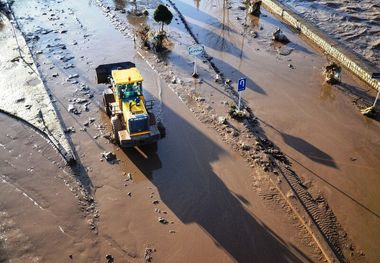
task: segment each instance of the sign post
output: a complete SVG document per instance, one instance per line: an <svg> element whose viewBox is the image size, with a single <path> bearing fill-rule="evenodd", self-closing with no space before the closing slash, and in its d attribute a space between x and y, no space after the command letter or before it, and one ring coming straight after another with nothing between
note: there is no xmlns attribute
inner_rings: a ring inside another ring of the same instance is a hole
<svg viewBox="0 0 380 263"><path fill-rule="evenodd" d="M196 78L198 77L197 68L197 56L198 56L204 53L204 46L199 44L195 44L197 45L193 45L189 47L188 46L188 51L189 55L193 56L194 58L194 68L192 76Z"/></svg>
<svg viewBox="0 0 380 263"><path fill-rule="evenodd" d="M246 78L240 78L238 82L238 92L239 96L238 107L238 111L240 111L241 105L241 96L242 90L243 92L246 88L246 84L247 80Z"/></svg>

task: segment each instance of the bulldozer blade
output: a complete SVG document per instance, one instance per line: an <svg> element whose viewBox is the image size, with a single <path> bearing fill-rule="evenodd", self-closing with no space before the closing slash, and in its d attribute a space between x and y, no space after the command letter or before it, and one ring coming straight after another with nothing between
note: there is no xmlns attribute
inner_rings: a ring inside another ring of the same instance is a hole
<svg viewBox="0 0 380 263"><path fill-rule="evenodd" d="M111 77L112 70L128 69L131 68L135 67L135 64L131 62L118 62L120 63L104 64L100 65L95 69L96 71L96 76L97 82L98 84L105 83L109 83L109 77Z"/></svg>

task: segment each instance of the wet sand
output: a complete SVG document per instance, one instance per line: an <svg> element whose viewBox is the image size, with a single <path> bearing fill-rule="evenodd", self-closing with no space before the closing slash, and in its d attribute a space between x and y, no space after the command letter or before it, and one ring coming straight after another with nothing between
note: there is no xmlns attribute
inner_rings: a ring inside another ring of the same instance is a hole
<svg viewBox="0 0 380 263"><path fill-rule="evenodd" d="M39 41L33 43L34 50L45 50L37 57L41 70L66 126L74 128L76 132L70 135L79 161L74 171L83 187L93 194L100 216L95 230L89 231L94 243L72 253L74 260L81 262L102 262L106 254L114 255L115 261L142 262L147 248L152 248L153 262L237 262L281 262L286 260L293 262L318 261L314 247L305 245L311 242L300 229L298 225L281 206L262 200L251 187L252 170L248 168L242 158L232 151L209 129L202 125L177 97L144 62L134 55L132 41L128 41L112 27L97 7L90 4L73 1L58 2L51 11L51 6L43 2L18 1L14 6L24 30L32 33L37 25L58 31L42 36ZM108 120L99 108L103 86L94 84L94 69L98 64L111 62L130 59L135 62L145 78L145 86L149 96L161 99L162 104L157 104L157 109L167 129L167 138L159 142L158 153L153 153L148 149L124 151L113 145L104 137L109 131ZM89 99L88 111L84 110L78 115L67 112L67 105L77 97ZM113 165L99 159L103 151L114 151L119 161ZM66 262L69 249L62 248L54 256L57 262ZM79 73L78 83L67 82L68 75ZM170 224L163 225L157 221L159 216L166 218ZM40 255L51 256L42 243ZM66 48L57 47L45 48L49 44L64 44ZM63 63L60 56L73 57L69 62ZM87 128L84 124L90 118L96 118ZM85 249L90 249L88 259L83 259ZM126 178L127 172L132 174L132 181ZM34 20L30 21L27 16L34 16ZM67 32L59 34L63 27ZM159 200L158 204L152 204L153 200ZM64 67L72 63L74 67ZM87 236L79 231L78 235Z"/></svg>

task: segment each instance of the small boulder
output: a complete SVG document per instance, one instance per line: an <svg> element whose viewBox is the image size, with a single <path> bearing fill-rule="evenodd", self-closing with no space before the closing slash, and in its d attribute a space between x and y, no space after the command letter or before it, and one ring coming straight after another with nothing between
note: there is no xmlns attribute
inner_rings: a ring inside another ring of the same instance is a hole
<svg viewBox="0 0 380 263"><path fill-rule="evenodd" d="M164 218L162 217L158 217L158 222L162 223L163 224L168 224L168 221Z"/></svg>
<svg viewBox="0 0 380 263"><path fill-rule="evenodd" d="M226 123L226 117L222 116L219 116L217 119L218 123L221 125Z"/></svg>
<svg viewBox="0 0 380 263"><path fill-rule="evenodd" d="M116 155L114 153L110 152L104 152L101 154L104 159L109 162L112 161L114 161L116 159Z"/></svg>
<svg viewBox="0 0 380 263"><path fill-rule="evenodd" d="M275 32L272 35L272 40L275 41L280 42L286 44L290 42L288 38L286 36L282 31L280 28L277 28Z"/></svg>

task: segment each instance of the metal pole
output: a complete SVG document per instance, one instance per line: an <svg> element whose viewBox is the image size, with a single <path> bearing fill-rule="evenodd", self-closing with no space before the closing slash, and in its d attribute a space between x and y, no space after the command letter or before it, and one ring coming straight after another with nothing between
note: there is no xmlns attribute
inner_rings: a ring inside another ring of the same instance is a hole
<svg viewBox="0 0 380 263"><path fill-rule="evenodd" d="M380 91L380 85L378 88L378 92L376 96L376 98L374 102L372 107L376 107L375 106L379 97Z"/></svg>
<svg viewBox="0 0 380 263"><path fill-rule="evenodd" d="M197 58L198 57L194 56L194 68L193 75L197 75Z"/></svg>
<svg viewBox="0 0 380 263"><path fill-rule="evenodd" d="M241 92L238 92L239 94L238 109L238 111L240 111L241 103Z"/></svg>

